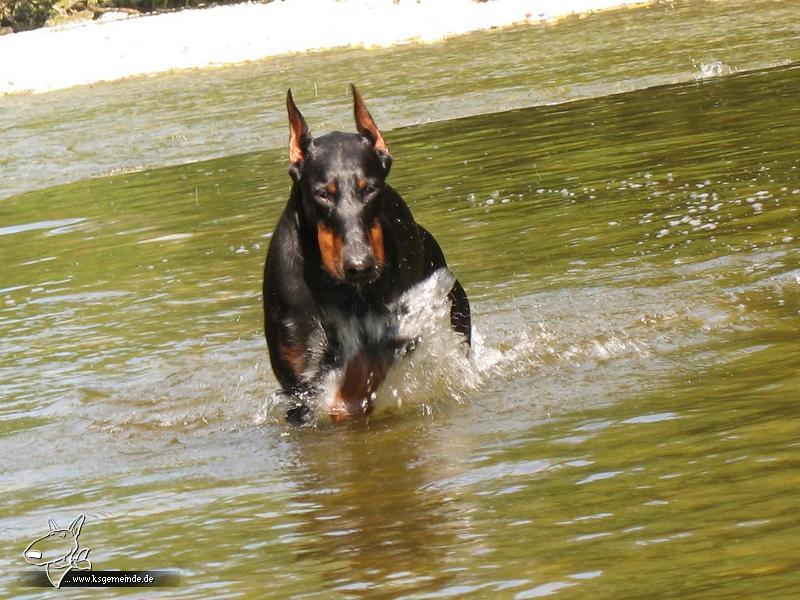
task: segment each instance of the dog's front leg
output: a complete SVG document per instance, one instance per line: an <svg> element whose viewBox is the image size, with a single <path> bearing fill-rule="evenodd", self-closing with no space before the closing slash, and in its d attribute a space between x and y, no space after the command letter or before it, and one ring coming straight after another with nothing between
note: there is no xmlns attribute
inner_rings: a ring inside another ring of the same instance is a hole
<svg viewBox="0 0 800 600"><path fill-rule="evenodd" d="M372 396L385 378L391 363L391 358L385 350L361 350L348 361L344 371L344 375L335 397L334 402L330 409L330 415L333 421L344 420L353 416L368 415L373 409Z"/></svg>

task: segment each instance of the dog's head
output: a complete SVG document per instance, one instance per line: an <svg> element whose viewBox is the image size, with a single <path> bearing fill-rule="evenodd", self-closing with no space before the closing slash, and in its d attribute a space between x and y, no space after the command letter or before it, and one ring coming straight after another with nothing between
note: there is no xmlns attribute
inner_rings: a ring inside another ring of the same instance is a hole
<svg viewBox="0 0 800 600"><path fill-rule="evenodd" d="M296 185L300 188L304 212L309 222L314 223L323 268L334 280L353 285L359 285L374 281L380 276L386 260L383 231L380 218L385 181L391 166L391 156L381 134L355 86L351 86L353 95L355 119L358 134L334 132L316 138L312 137L302 115L293 101L291 90L286 94L290 128L289 152L290 164L289 172Z"/></svg>

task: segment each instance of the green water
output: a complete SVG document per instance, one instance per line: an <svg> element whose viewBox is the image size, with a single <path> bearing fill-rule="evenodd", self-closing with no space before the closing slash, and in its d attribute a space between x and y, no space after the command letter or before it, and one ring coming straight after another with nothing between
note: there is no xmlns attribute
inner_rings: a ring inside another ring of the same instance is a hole
<svg viewBox="0 0 800 600"><path fill-rule="evenodd" d="M49 516L66 526L78 513L88 516L80 537L96 569L180 569L181 586L158 591L168 597L463 597L791 597L800 586L800 458L800 154L800 67L791 65L571 102L394 129L385 133L395 159L391 181L439 241L472 300L476 340L469 381L428 391L424 374L411 370L397 391L406 408L363 424L299 429L285 425L271 398L276 386L266 359L260 300L261 271L270 233L289 191L284 148L84 181L0 201L0 536L0 588L5 596L43 597L54 592L25 586L24 547L45 532ZM92 590L61 591L72 597L96 597ZM326 100L343 116L348 106ZM444 381L452 365L439 364Z"/></svg>
<svg viewBox="0 0 800 600"><path fill-rule="evenodd" d="M0 97L0 197L92 176L281 147L286 143L285 90L291 87L312 129L351 128L351 114L342 108L349 100L349 82L357 84L385 129L610 94L670 83L691 81L704 76L702 66L723 62L723 70L743 71L800 62L796 3L792 0L668 0L643 9L617 11L562 21L557 25L534 25L476 33L429 45L409 45L380 50L341 50L281 57L233 67L143 77L31 96Z"/></svg>

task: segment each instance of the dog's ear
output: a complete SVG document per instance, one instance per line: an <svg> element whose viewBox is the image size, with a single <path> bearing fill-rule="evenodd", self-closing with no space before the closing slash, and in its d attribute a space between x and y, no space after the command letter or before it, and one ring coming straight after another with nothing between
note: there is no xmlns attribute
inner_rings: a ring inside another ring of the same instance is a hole
<svg viewBox="0 0 800 600"><path fill-rule="evenodd" d="M353 96L355 121L358 133L368 138L371 142L375 150L380 154L389 155L389 151L382 136L355 85L351 84L351 88Z"/></svg>
<svg viewBox="0 0 800 600"><path fill-rule="evenodd" d="M306 156L307 151L311 138L308 127L302 115L295 104L292 95L291 90L289 88L286 100L290 129L289 149L290 167L290 173L295 180L299 179L300 169L302 163Z"/></svg>

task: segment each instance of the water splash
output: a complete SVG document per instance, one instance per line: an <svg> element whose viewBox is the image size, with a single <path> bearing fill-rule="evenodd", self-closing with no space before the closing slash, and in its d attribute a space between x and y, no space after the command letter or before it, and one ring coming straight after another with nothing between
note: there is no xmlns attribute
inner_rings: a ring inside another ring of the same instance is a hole
<svg viewBox="0 0 800 600"><path fill-rule="evenodd" d="M641 377L649 382L675 350L701 344L710 334L736 326L735 301L716 298L712 303L697 292L697 282L670 284L652 289L601 287L532 292L507 302L488 300L473 302L472 346L468 349L461 336L451 329L449 293L455 277L443 269L411 289L390 307L391 319L380 328L376 322L373 335L415 341L414 350L399 358L374 396L372 419L395 413L432 415L458 404L478 403L500 411L535 405L548 412L564 404L572 408L583 402L602 402L601 382ZM134 382L114 379L95 393L113 399L96 406L95 426L117 436L168 431L179 433L226 431L285 422L287 403L269 369L264 338L260 336L210 348L206 352L180 359L153 356L142 359L142 378ZM341 370L328 374L319 392L305 399L315 410L314 427L329 423L328 408L338 388ZM647 278L647 270L639 269L638 278Z"/></svg>
<svg viewBox="0 0 800 600"><path fill-rule="evenodd" d="M405 340L413 340L413 350L402 355L387 373L387 378L373 396L374 415L411 407L419 407L425 412L432 412L435 398L445 397L458 399L463 391L475 383L474 371L464 339L450 327L450 302L447 296L457 279L448 269L439 269L430 276L404 293L400 298L389 306L389 317L382 316L368 328L372 331L373 342L389 344ZM327 375L321 387L322 391L314 400L319 418L326 421L329 407L333 405L342 377L342 369L337 369ZM358 349L353 347L348 354L353 355Z"/></svg>
<svg viewBox="0 0 800 600"><path fill-rule="evenodd" d="M721 60L712 60L707 63L700 63L696 64L699 71L697 78L702 79L718 77L725 75L730 75L734 73L735 69Z"/></svg>
<svg viewBox="0 0 800 600"><path fill-rule="evenodd" d="M370 418L396 412L417 412L430 415L449 404L466 402L499 382L537 374L546 377L549 372L609 362L624 356L641 358L652 352L657 343L652 330L657 329L660 321L674 317L674 309L659 302L650 307L639 298L616 298L625 292L593 290L586 293L575 292L569 297L552 298L547 294L536 294L516 299L513 310L490 307L487 315L481 315L473 309L474 323L471 348L467 348L462 337L451 328L448 293L456 278L443 268L404 294L391 308L395 326L382 329L399 339L416 340L415 349L398 359L373 397L374 410ZM315 425L328 423L328 414L343 375L340 369L327 375L319 395L306 399L315 409ZM643 319L641 309L647 307L652 318ZM271 409L275 409L278 399L275 395ZM616 306L617 310L608 311L608 306Z"/></svg>

